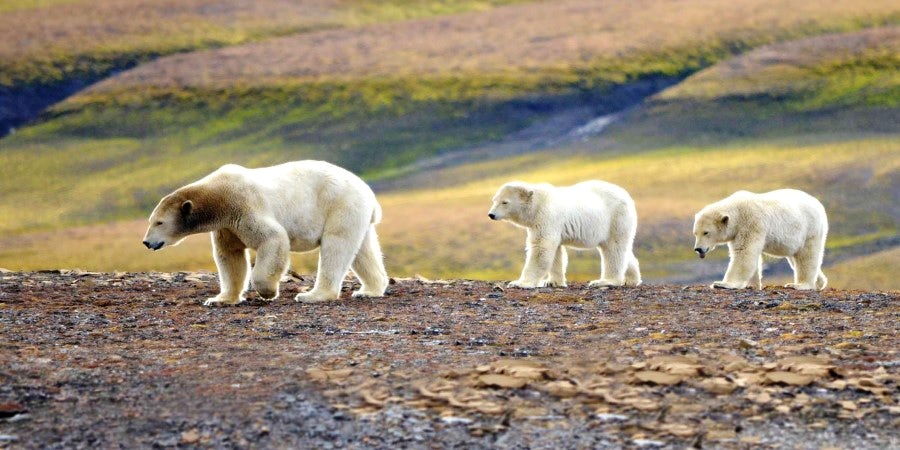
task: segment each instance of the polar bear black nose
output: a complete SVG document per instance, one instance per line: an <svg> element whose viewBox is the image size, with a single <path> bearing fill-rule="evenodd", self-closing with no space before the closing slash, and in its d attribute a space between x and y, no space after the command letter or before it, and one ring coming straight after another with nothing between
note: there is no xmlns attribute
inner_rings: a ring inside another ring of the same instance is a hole
<svg viewBox="0 0 900 450"><path fill-rule="evenodd" d="M165 244L164 240L159 242L154 244L148 241L143 241L143 243L147 248L155 251L161 249Z"/></svg>
<svg viewBox="0 0 900 450"><path fill-rule="evenodd" d="M496 215L493 213L489 213L488 215L491 220L496 220Z"/></svg>

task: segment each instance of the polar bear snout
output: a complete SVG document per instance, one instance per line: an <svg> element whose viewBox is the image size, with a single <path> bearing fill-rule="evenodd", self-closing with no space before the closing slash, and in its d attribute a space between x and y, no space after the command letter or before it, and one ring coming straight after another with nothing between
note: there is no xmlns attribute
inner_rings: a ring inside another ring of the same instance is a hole
<svg viewBox="0 0 900 450"><path fill-rule="evenodd" d="M701 259L705 258L705 256L708 251L706 248L699 247L695 247L697 248L694 248L694 251L698 253L698 254Z"/></svg>
<svg viewBox="0 0 900 450"><path fill-rule="evenodd" d="M492 212L488 214L488 217L492 220L497 220L497 215Z"/></svg>
<svg viewBox="0 0 900 450"><path fill-rule="evenodd" d="M143 243L147 248L155 251L160 249L165 245L165 241L160 241L153 243L147 240L144 240Z"/></svg>

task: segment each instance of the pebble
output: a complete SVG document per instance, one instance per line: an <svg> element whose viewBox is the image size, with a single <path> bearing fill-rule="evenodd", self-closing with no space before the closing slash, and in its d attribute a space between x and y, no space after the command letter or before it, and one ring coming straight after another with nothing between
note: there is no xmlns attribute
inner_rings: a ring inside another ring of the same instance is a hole
<svg viewBox="0 0 900 450"><path fill-rule="evenodd" d="M440 421L446 424L471 424L473 420L464 417L444 416L446 417L441 417Z"/></svg>
<svg viewBox="0 0 900 450"><path fill-rule="evenodd" d="M605 413L599 413L601 414L596 414L596 418L603 421L624 421L628 419L628 416L623 415L619 414Z"/></svg>
<svg viewBox="0 0 900 450"><path fill-rule="evenodd" d="M660 447L666 444L661 441L652 440L646 439L636 439L632 441L632 442L639 447Z"/></svg>

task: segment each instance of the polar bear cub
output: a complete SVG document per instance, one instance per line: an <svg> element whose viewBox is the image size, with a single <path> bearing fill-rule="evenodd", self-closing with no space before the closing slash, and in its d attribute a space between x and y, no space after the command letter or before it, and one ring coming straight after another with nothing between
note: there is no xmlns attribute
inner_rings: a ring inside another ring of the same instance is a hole
<svg viewBox="0 0 900 450"><path fill-rule="evenodd" d="M579 249L598 248L601 258L601 278L590 282L590 286L636 286L641 284L639 264L632 251L637 225L637 214L633 200L624 188L602 181L586 181L569 187L555 187L549 184L532 184L521 182L511 182L502 186L493 198L493 205L488 215L490 219L508 221L527 230L526 249L526 262L519 279L508 283L512 287L531 288L547 286L566 286L567 247Z"/></svg>
<svg viewBox="0 0 900 450"><path fill-rule="evenodd" d="M794 271L794 282L785 286L800 290L824 289L828 281L821 269L828 227L826 212L822 204L814 197L800 190L782 189L760 194L744 191L739 191L724 199L704 207L695 217L693 232L696 239L694 249L702 258L719 244L728 244L730 261L723 281L711 284L715 288L740 289L748 286L752 279L756 278L757 287L762 289L762 255L785 257Z"/></svg>
<svg viewBox="0 0 900 450"><path fill-rule="evenodd" d="M389 282L384 266L375 226L381 220L381 209L370 187L355 174L334 165L319 161L298 161L265 168L250 169L231 164L222 167L204 178L180 188L162 199L152 213L143 243L154 251L169 245L176 245L188 235L211 232L213 252L220 279L220 294L205 301L205 306L239 304L248 286L249 248L257 251L256 263L249 275L249 280L262 298L273 299L278 296L280 279L288 271L290 251L305 252L320 248L316 281L312 289L295 297L297 301L314 302L338 299L341 283L349 270L354 271L362 285L352 296L382 297Z"/></svg>

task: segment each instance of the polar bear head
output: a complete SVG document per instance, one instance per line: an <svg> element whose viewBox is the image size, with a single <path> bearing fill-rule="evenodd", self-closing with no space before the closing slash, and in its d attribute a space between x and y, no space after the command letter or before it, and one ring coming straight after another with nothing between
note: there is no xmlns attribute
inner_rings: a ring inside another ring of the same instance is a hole
<svg viewBox="0 0 900 450"><path fill-rule="evenodd" d="M142 243L149 249L158 250L167 245L172 246L179 244L188 235L215 230L216 214L216 204L205 190L195 187L185 187L168 195L161 200L152 213L149 219L149 226Z"/></svg>
<svg viewBox="0 0 900 450"><path fill-rule="evenodd" d="M693 233L695 237L695 244L694 249L698 254L700 258L704 258L706 254L720 244L728 242L734 234L732 231L733 225L733 221L728 213L719 210L706 208L695 215L695 219L693 229Z"/></svg>
<svg viewBox="0 0 900 450"><path fill-rule="evenodd" d="M506 220L515 223L524 225L528 223L534 200L535 194L535 188L527 183L517 182L511 182L502 186L497 192L492 200L493 203L488 215L491 220Z"/></svg>

